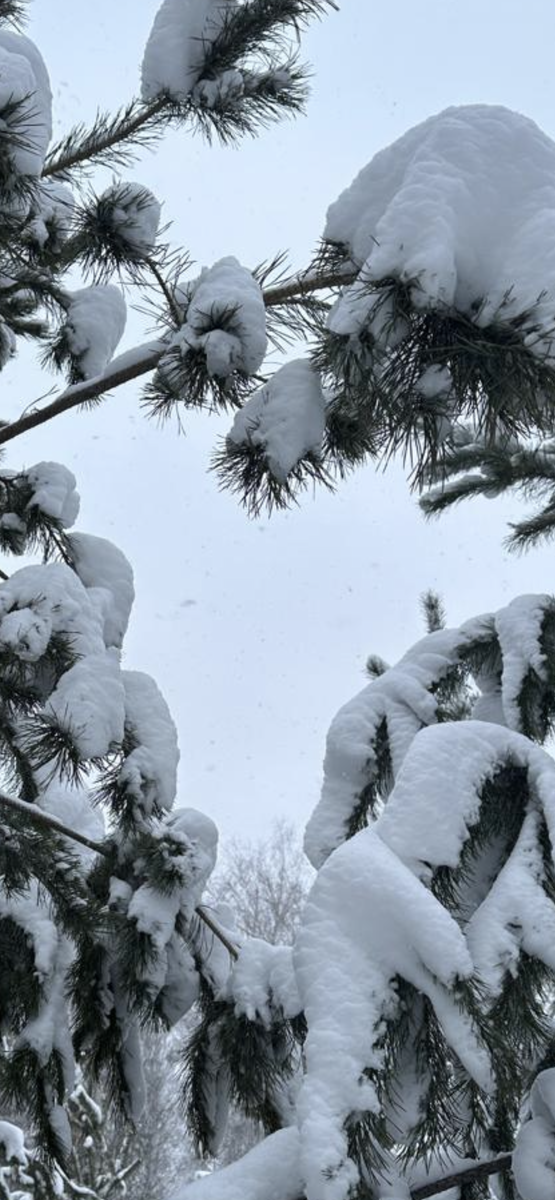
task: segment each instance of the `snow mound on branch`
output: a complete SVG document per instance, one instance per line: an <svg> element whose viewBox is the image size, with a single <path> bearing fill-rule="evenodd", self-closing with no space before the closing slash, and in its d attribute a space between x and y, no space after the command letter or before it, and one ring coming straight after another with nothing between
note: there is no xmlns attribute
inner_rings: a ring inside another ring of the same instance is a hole
<svg viewBox="0 0 555 1200"><path fill-rule="evenodd" d="M496 615L495 622L503 659L502 692L503 711L508 728L521 730L521 713L518 701L525 678L531 670L543 680L546 676L546 655L541 645L542 630L547 608L553 607L553 600L547 595L525 595L518 597Z"/></svg>
<svg viewBox="0 0 555 1200"><path fill-rule="evenodd" d="M152 836L166 844L166 854L170 853L174 883L162 891L145 882L135 891L128 904L127 915L136 925L138 931L148 936L152 952L139 967L139 976L147 985L153 997L159 995L167 1017L181 1018L198 996L198 977L193 958L178 938L176 927L178 920L191 920L216 861L218 835L214 822L195 810L183 808L149 830Z"/></svg>
<svg viewBox="0 0 555 1200"><path fill-rule="evenodd" d="M185 322L170 342L170 346L177 346L184 350L201 350L205 355L208 374L226 379L236 369L250 376L258 371L265 357L267 342L265 307L261 288L250 271L245 268L233 257L226 257L205 269L184 296L187 306Z"/></svg>
<svg viewBox="0 0 555 1200"><path fill-rule="evenodd" d="M336 850L322 867L309 896L294 949L295 970L309 1031L305 1045L306 1071L297 1106L301 1137L301 1168L308 1200L343 1200L358 1182L358 1168L348 1154L348 1137L345 1124L351 1113L380 1112L379 1095L365 1070L382 1068L383 1021L397 1010L396 976L403 978L430 998L447 1039L481 1089L492 1090L489 1059L471 1022L449 991L456 980L470 977L474 968L462 931L449 913L389 846L378 825L363 831Z"/></svg>
<svg viewBox="0 0 555 1200"><path fill-rule="evenodd" d="M124 671L122 675L125 691L125 726L136 744L126 757L119 773L118 781L136 801L137 815L150 816L155 807L167 810L171 809L176 795L179 754L176 729L167 705L154 680L145 673Z"/></svg>
<svg viewBox="0 0 555 1200"><path fill-rule="evenodd" d="M124 692L117 654L115 650L104 649L98 653L89 655L78 662L62 675L56 687L44 708L44 715L49 719L53 719L56 726L70 733L79 750L80 759L99 758L106 755L122 742L124 731Z"/></svg>
<svg viewBox="0 0 555 1200"><path fill-rule="evenodd" d="M40 53L32 41L23 35L4 29L0 29L0 108L15 102L20 106L17 112L6 120L9 127L13 125L17 143L11 150L15 167L19 174L37 177L41 175L47 148L52 135L52 96L47 69Z"/></svg>
<svg viewBox="0 0 555 1200"><path fill-rule="evenodd" d="M343 246L368 283L394 277L412 283L412 303L423 308L445 305L470 314L480 326L533 311L533 321L540 325L541 336L530 334L530 348L549 353L555 325L555 144L530 120L501 106L473 105L450 108L408 131L391 146L377 154L329 209L323 238ZM362 322L368 316L369 296L360 295ZM351 333L357 331L357 297L353 296Z"/></svg>
<svg viewBox="0 0 555 1200"><path fill-rule="evenodd" d="M269 381L250 398L236 416L228 437L228 441L236 445L249 444L262 449L271 472L276 479L284 481L292 469L309 453L317 456L321 453L325 424L325 401L319 375L306 359L298 359L288 363L276 372Z"/></svg>
<svg viewBox="0 0 555 1200"><path fill-rule="evenodd" d="M126 304L121 290L113 285L96 285L73 292L70 296L65 328L69 351L79 360L79 367L84 379L93 378L101 374L111 359L124 332L126 321Z"/></svg>
<svg viewBox="0 0 555 1200"><path fill-rule="evenodd" d="M133 570L122 551L108 540L84 533L75 533L69 538L74 557L73 566L76 573L86 588L98 601L104 614L104 639L106 646L121 647L128 624L134 600Z"/></svg>
<svg viewBox="0 0 555 1200"><path fill-rule="evenodd" d="M147 102L164 93L169 93L174 99L181 100L188 96L196 83L202 76L204 64L210 45L218 35L227 16L235 6L235 0L164 0L156 14L153 26L146 45L142 65L142 99Z"/></svg>
<svg viewBox="0 0 555 1200"><path fill-rule="evenodd" d="M167 1200L298 1200L303 1188L299 1165L299 1136L296 1128L288 1128L269 1135L239 1160L192 1183L180 1186Z"/></svg>
<svg viewBox="0 0 555 1200"><path fill-rule="evenodd" d="M161 205L151 191L138 183L128 182L124 184L115 184L101 195L100 201L112 205L110 215L111 225L130 248L142 254L147 253L153 246L156 239L161 215Z"/></svg>
<svg viewBox="0 0 555 1200"><path fill-rule="evenodd" d="M55 180L46 179L40 183L36 196L33 200L32 209L33 216L28 227L29 233L39 244L43 248L51 238L57 248L63 243L70 234L75 204L75 199L71 190L67 185Z"/></svg>
<svg viewBox="0 0 555 1200"><path fill-rule="evenodd" d="M305 851L312 865L318 869L331 851L345 838L350 817L359 802L362 791L374 777L377 770L377 736L385 721L389 741L392 772L395 777L415 736L422 727L436 722L437 702L431 692L432 685L443 678L457 662L461 651L474 639L493 635L493 617L485 616L469 622L459 629L439 630L422 639L406 653L397 665L369 684L340 710L331 725L327 739L321 798L307 825L305 835Z"/></svg>
<svg viewBox="0 0 555 1200"><path fill-rule="evenodd" d="M71 735L83 759L102 756L122 740L124 729L124 691L117 652L107 648L104 639L104 616L93 594L89 593L73 570L64 564L49 563L38 567L23 568L0 586L0 636L24 661L35 662L44 654L54 633L67 636L78 661L62 675L42 711L44 717Z"/></svg>
<svg viewBox="0 0 555 1200"><path fill-rule="evenodd" d="M252 937L247 939L230 974L225 991L227 998L234 1002L236 1015L244 1014L250 1021L260 1020L266 1028L270 1028L275 1011L279 1009L285 1018L298 1016L302 1007L294 973L291 946L272 945L259 938Z"/></svg>
<svg viewBox="0 0 555 1200"><path fill-rule="evenodd" d="M80 498L76 488L76 479L72 472L61 464L53 462L40 462L27 470L25 474L29 482L33 487L33 495L28 504L28 508L37 507L48 516L56 519L65 528L71 527L78 516L80 505Z"/></svg>
<svg viewBox="0 0 555 1200"><path fill-rule="evenodd" d="M551 1200L555 1192L555 1069L547 1069L538 1075L533 1085L530 1096L532 1119L524 1123L519 1131L512 1160L512 1168L519 1195L525 1200Z"/></svg>

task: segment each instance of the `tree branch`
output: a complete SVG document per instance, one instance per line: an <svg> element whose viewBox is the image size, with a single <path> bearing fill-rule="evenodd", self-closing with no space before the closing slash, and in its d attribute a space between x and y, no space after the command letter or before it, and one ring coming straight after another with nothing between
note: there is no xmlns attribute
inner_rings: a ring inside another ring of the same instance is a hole
<svg viewBox="0 0 555 1200"><path fill-rule="evenodd" d="M70 828L53 816L35 805L0 793L0 804L13 810L30 819L36 824L45 826L64 836L65 836L95 852L102 854L107 857L109 853L103 845Z"/></svg>
<svg viewBox="0 0 555 1200"><path fill-rule="evenodd" d="M49 404L40 409L33 406L18 419L0 428L0 446L70 410L98 399L108 392L154 370L165 348L161 341L143 344L115 358L103 374L92 379L70 386ZM323 274L301 273L283 284L267 289L263 294L266 307L273 308L314 292L328 290L351 283L355 277L355 271Z"/></svg>
<svg viewBox="0 0 555 1200"><path fill-rule="evenodd" d="M91 152L90 140L85 132L82 146L73 151L57 157L55 151L47 159L42 174L43 178L63 174L98 157L107 151L135 137L169 105L169 98L165 95L147 104L140 104L138 112L119 122L115 128L111 127L104 136L100 135L94 137L94 148ZM129 107L132 111L140 102L131 100Z"/></svg>
<svg viewBox="0 0 555 1200"><path fill-rule="evenodd" d="M56 817L33 804L8 796L4 793L0 793L0 804L29 818L37 824L45 826L70 839L105 857L110 857L110 852L104 844L89 838L61 822ZM204 907L200 904L195 910L198 917L224 946L232 959L236 960L238 956L238 950Z"/></svg>
<svg viewBox="0 0 555 1200"><path fill-rule="evenodd" d="M494 1159L477 1163L471 1167L467 1167L435 1181L424 1184L411 1189L412 1200L425 1200L429 1197L443 1192L460 1184L486 1178L494 1174L505 1172L511 1168L512 1156L509 1152Z"/></svg>
<svg viewBox="0 0 555 1200"><path fill-rule="evenodd" d="M159 342L146 344L123 354L114 360L102 375L70 386L53 401L41 409L32 408L15 421L0 427L0 444L5 443L69 410L97 399L105 393L155 369L163 350L163 345Z"/></svg>

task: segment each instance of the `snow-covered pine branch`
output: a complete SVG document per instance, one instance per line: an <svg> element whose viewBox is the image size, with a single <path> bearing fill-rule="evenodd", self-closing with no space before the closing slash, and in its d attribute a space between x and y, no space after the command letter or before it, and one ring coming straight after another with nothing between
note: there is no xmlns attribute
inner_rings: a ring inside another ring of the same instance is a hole
<svg viewBox="0 0 555 1200"><path fill-rule="evenodd" d="M266 1140L230 1168L175 1192L176 1200L215 1200L235 1193L261 1200L268 1195L342 1198L351 1195L432 1195L468 1176L468 1186L488 1174L487 1160L500 1156L498 1170L507 1175L530 1082L537 1076L536 1094L551 1097L549 1067L555 1034L549 1002L555 980L554 762L544 748L555 714L555 603L550 596L522 596L500 612L475 617L459 629L436 628L340 711L329 732L322 799L307 829L306 850L318 870L292 950L247 940L232 968L219 1007L205 1010L204 1042L211 1055L210 1074L219 1097L228 1088L241 1099L247 1070L251 1102L257 1088L256 1041L250 1041L254 1061L234 1060L225 1030L231 1017L222 1000L231 998L244 1042L245 1020L260 1034L302 1021L303 1055L284 1094L288 1098L279 1133L268 1122ZM553 1117L538 1101L532 1104L533 1122L524 1123L516 1161L524 1200L545 1200L555 1181L552 1162ZM260 1050L260 1080L267 1078L265 1052ZM451 715L464 687L467 704Z"/></svg>

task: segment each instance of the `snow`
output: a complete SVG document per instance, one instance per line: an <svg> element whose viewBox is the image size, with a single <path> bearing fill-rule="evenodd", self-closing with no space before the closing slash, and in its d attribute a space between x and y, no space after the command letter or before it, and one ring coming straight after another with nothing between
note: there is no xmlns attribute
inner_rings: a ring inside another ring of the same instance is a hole
<svg viewBox="0 0 555 1200"><path fill-rule="evenodd" d="M61 677L44 707L44 716L54 722L55 726L67 732L76 746L81 760L101 758L120 745L124 734L124 689L117 655L115 651L105 649L97 654L90 654L70 667Z"/></svg>
<svg viewBox="0 0 555 1200"><path fill-rule="evenodd" d="M490 996L500 995L507 971L512 977L516 976L522 952L545 963L551 970L555 969L555 909L544 889L545 871L541 846L541 832L538 812L531 811L526 816L516 844L509 859L491 885L487 894L469 922L466 931L468 945L479 976L486 983Z"/></svg>
<svg viewBox="0 0 555 1200"><path fill-rule="evenodd" d="M112 285L96 285L70 293L66 321L64 328L70 353L78 360L79 369L84 379L90 379L101 374L111 360L124 331L126 322L126 306L124 297L120 289Z"/></svg>
<svg viewBox="0 0 555 1200"><path fill-rule="evenodd" d="M117 652L106 648L104 637L105 618L94 594L87 591L76 574L65 564L49 563L42 566L23 568L0 585L0 639L5 636L12 648L26 661L36 661L44 652L53 633L62 633L68 636L78 661L61 676L43 708L43 715L71 734L83 758L103 756L122 740L124 728L124 689Z"/></svg>
<svg viewBox="0 0 555 1200"><path fill-rule="evenodd" d="M305 835L305 853L317 869L329 854L345 837L350 816L358 802L362 789L374 779L377 769L375 742L380 727L386 720L394 777L397 772L412 741L419 729L435 722L437 705L430 688L458 663L460 652L475 639L491 638L494 634L493 617L485 616L469 622L459 629L437 631L424 638L408 651L397 665L369 684L339 711L328 732L321 799L308 823Z"/></svg>
<svg viewBox="0 0 555 1200"><path fill-rule="evenodd" d="M187 897L183 902L190 913L200 901L208 880L216 865L218 845L218 828L209 817L195 809L186 807L177 809L166 818L166 827L175 839L182 838L188 851L187 874Z"/></svg>
<svg viewBox="0 0 555 1200"><path fill-rule="evenodd" d="M17 1126L6 1120L0 1120L0 1144L3 1148L6 1162L15 1161L24 1166L27 1164L28 1156L25 1148L24 1135L21 1129Z"/></svg>
<svg viewBox="0 0 555 1200"><path fill-rule="evenodd" d="M302 1194L303 1187L299 1166L299 1140L296 1128L288 1128L269 1135L239 1160L220 1170L206 1175L190 1184L181 1185L169 1195L168 1200L297 1200Z"/></svg>
<svg viewBox="0 0 555 1200"><path fill-rule="evenodd" d="M152 837L159 839L171 861L175 882L162 891L155 888L147 881L138 887L130 898L124 888L112 880L111 901L117 908L126 909L129 920L134 922L138 931L148 936L151 944L151 954L143 959L138 971L139 976L148 986L154 998L168 985L167 1012L179 1019L195 1000L198 992L198 980L193 957L175 936L179 916L190 922L216 861L218 835L214 822L194 809L179 809L163 820L151 825L149 831ZM135 869L143 869L139 859Z"/></svg>
<svg viewBox="0 0 555 1200"><path fill-rule="evenodd" d="M519 1131L512 1160L513 1174L518 1191L523 1200L551 1200L555 1192L555 1069L547 1069L538 1075L531 1089L530 1100L532 1119L522 1125Z"/></svg>
<svg viewBox="0 0 555 1200"><path fill-rule="evenodd" d="M73 949L70 943L57 929L45 905L41 905L39 891L36 884L32 884L24 893L10 899L0 894L0 916L10 919L22 928L33 951L35 971L40 984L40 997L36 1013L19 1029L14 1048L25 1046L31 1050L40 1066L46 1066L54 1050L59 1054L66 1087L71 1088L74 1082L74 1062L66 999L67 973L73 958ZM55 1126L60 1127L60 1115L52 1098L49 1116Z"/></svg>
<svg viewBox="0 0 555 1200"><path fill-rule="evenodd" d="M426 398L432 398L448 394L450 392L452 384L452 377L448 367L438 365L434 365L427 368L422 374L416 382L415 389L418 393Z"/></svg>
<svg viewBox="0 0 555 1200"><path fill-rule="evenodd" d="M269 1030L277 1012L289 1019L299 1014L302 1007L293 967L292 950L289 946L271 945L259 938L249 938L241 949L230 973L225 992L226 997L233 1002L236 1014L245 1016L252 1021L260 1021Z"/></svg>
<svg viewBox="0 0 555 1200"><path fill-rule="evenodd" d="M513 600L506 608L496 615L496 628L503 658L502 691L504 717L509 728L518 730L522 728L520 707L518 702L523 683L530 670L542 679L546 680L546 656L541 646L541 636L546 613L553 605L553 600L547 595L522 595Z"/></svg>
<svg viewBox="0 0 555 1200"><path fill-rule="evenodd" d="M383 1066L381 1043L384 1018L393 1015L397 1007L396 976L401 976L427 995L437 1011L445 1036L479 1086L490 1092L492 1084L488 1057L470 1021L449 992L455 981L472 976L473 962L458 924L390 847L380 830L381 818L372 829L366 829L338 848L322 866L309 897L294 948L296 975L309 1031L305 1045L306 1074L300 1090L297 1108L301 1138L301 1167L308 1200L344 1200L358 1180L358 1169L348 1155L345 1122L351 1113L381 1110L377 1093L365 1070Z"/></svg>
<svg viewBox="0 0 555 1200"><path fill-rule="evenodd" d="M179 348L184 355L190 350L201 350L205 355L208 374L226 379L235 369L251 376L258 371L264 359L267 346L265 308L261 288L251 273L233 257L225 257L202 271L198 279L181 292L187 306L184 324L169 342L169 346Z"/></svg>
<svg viewBox="0 0 555 1200"><path fill-rule="evenodd" d="M47 148L52 134L52 96L47 69L37 48L31 40L25 36L3 28L0 31L0 108L15 102L21 104L19 111L7 119L7 126L13 128L16 139L15 145L9 147L16 172L37 178L41 175Z"/></svg>
<svg viewBox="0 0 555 1200"><path fill-rule="evenodd" d="M148 253L154 245L159 227L162 206L149 189L135 182L115 184L101 195L100 201L111 204L111 223L121 239L125 241L131 249L142 254Z"/></svg>
<svg viewBox="0 0 555 1200"><path fill-rule="evenodd" d="M136 820L151 816L155 808L170 810L176 795L179 754L176 729L167 705L154 680L145 673L124 671L122 677L125 694L125 724L136 744L124 760L118 778L120 786L125 786L127 794L136 801Z"/></svg>
<svg viewBox="0 0 555 1200"><path fill-rule="evenodd" d="M76 488L75 476L63 465L53 462L41 462L26 470L25 474L33 489L33 495L26 506L30 509L36 507L48 516L53 517L65 528L72 527L79 512L80 498Z"/></svg>
<svg viewBox="0 0 555 1200"><path fill-rule="evenodd" d="M58 250L70 234L75 206L75 198L69 186L56 180L46 179L40 183L37 193L32 202L31 212L32 216L28 226L29 235L43 248L50 242L52 247Z"/></svg>
<svg viewBox="0 0 555 1200"><path fill-rule="evenodd" d="M103 637L106 645L121 648L128 624L134 600L133 570L122 551L108 540L88 534L74 533L69 539L73 556L73 568L92 598L98 602L103 613L104 622Z"/></svg>
<svg viewBox="0 0 555 1200"><path fill-rule="evenodd" d="M168 91L173 98L182 100L189 95L192 89L202 75L207 50L219 32L226 17L234 9L234 0L164 0L156 14L153 26L147 42L142 64L142 99L147 102Z"/></svg>
<svg viewBox="0 0 555 1200"><path fill-rule="evenodd" d="M228 437L229 442L238 445L245 444L259 447L263 450L269 469L276 479L284 481L292 469L308 454L317 456L321 453L325 424L325 402L319 376L307 359L297 359L288 363L276 372L267 383L252 396L237 414Z"/></svg>
<svg viewBox="0 0 555 1200"><path fill-rule="evenodd" d="M555 145L531 120L500 106L472 105L449 108L408 131L391 146L377 154L328 210L324 236L327 241L344 245L347 257L363 274L364 280L374 282L394 277L412 283L411 297L416 308L453 307L470 315L479 326L510 319L534 309L532 323L539 322L539 334L530 333L528 344L535 353L550 354L555 317ZM351 292L354 324L358 303L369 306L368 294ZM362 323L368 314L361 310Z"/></svg>

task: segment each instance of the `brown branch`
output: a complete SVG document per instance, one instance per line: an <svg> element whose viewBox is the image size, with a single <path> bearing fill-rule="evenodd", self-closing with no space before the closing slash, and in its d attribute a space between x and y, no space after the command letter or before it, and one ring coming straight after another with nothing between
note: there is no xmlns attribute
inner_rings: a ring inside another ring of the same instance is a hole
<svg viewBox="0 0 555 1200"><path fill-rule="evenodd" d="M8 796L4 793L0 793L0 804L29 818L37 824L45 826L70 839L105 857L110 857L110 851L103 843L91 839L69 827L52 815L33 804ZM200 905L194 910L200 919L224 946L232 959L236 960L238 956L238 950L204 907Z"/></svg>
<svg viewBox="0 0 555 1200"><path fill-rule="evenodd" d="M95 400L105 393L155 369L162 352L160 343L155 343L156 350L151 343L144 346L144 353L132 352L122 355L112 363L104 374L93 379L72 385L53 401L41 409L33 408L20 418L0 428L0 444L5 443L71 409Z"/></svg>
<svg viewBox="0 0 555 1200"><path fill-rule="evenodd" d="M231 958L236 961L239 956L238 948L230 941L204 907L200 905L195 909L196 913L216 937L217 937L227 950Z"/></svg>
<svg viewBox="0 0 555 1200"><path fill-rule="evenodd" d="M29 818L37 824L47 827L64 836L68 837L86 847L105 856L109 856L109 852L103 845L70 828L53 816L35 805L0 793L0 804Z"/></svg>
<svg viewBox="0 0 555 1200"><path fill-rule="evenodd" d="M147 257L144 261L155 279L166 301L169 310L178 327L182 323L183 315L181 310L175 298L175 293L167 282L157 264L152 257Z"/></svg>
<svg viewBox="0 0 555 1200"><path fill-rule="evenodd" d="M18 419L0 428L0 446L70 410L95 400L112 390L155 369L164 349L161 342L145 344L143 354L139 348L123 354L113 361L102 375L71 386L49 404L40 409L33 407ZM355 274L351 272L331 272L327 274L301 274L282 284L268 289L263 293L265 306L269 308L276 307L294 299L322 290L329 290L352 282Z"/></svg>
<svg viewBox="0 0 555 1200"><path fill-rule="evenodd" d="M443 1192L460 1184L486 1178L492 1175L507 1171L511 1169L512 1156L509 1152L491 1160L480 1162L432 1182L417 1186L411 1189L412 1200L425 1200L429 1197Z"/></svg>
<svg viewBox="0 0 555 1200"><path fill-rule="evenodd" d="M329 290L347 285L356 279L357 272L353 269L326 273L306 272L298 274L283 283L267 289L263 293L264 302L266 307L276 307L293 299L319 291Z"/></svg>

